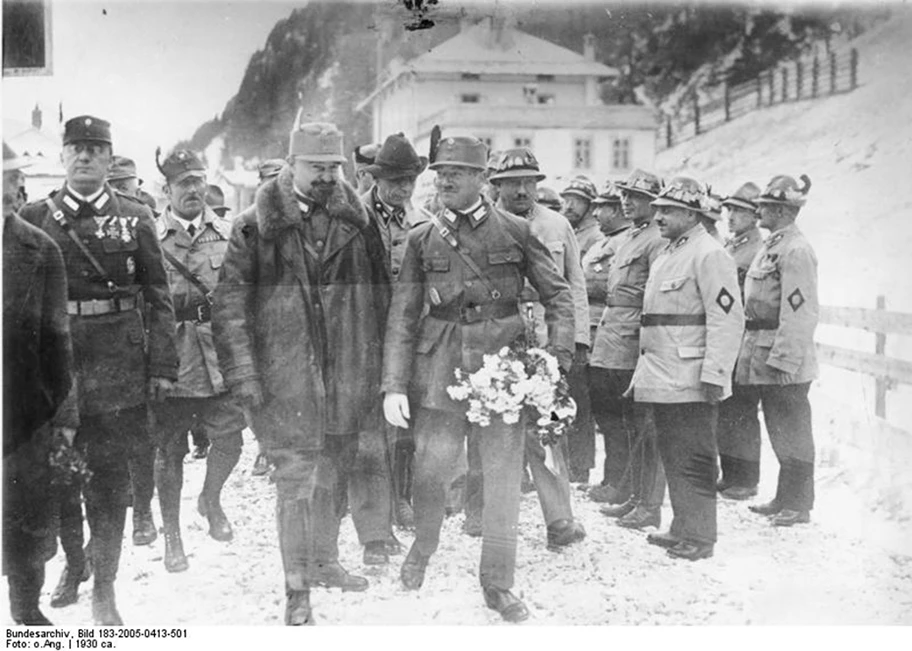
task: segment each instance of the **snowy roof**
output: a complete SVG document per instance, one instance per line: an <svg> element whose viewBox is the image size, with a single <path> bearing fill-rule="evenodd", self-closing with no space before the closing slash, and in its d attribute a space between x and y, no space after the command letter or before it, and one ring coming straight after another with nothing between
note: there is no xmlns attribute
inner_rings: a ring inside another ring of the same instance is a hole
<svg viewBox="0 0 912 651"><path fill-rule="evenodd" d="M582 54L510 27L493 27L489 21L484 21L464 30L426 53L403 64L393 61L387 71L387 77L381 85L357 106L358 111L370 104L382 91L405 74L431 75L469 74L506 76L510 75L529 76L533 75L614 77L619 75L618 70L588 58Z"/></svg>
<svg viewBox="0 0 912 651"><path fill-rule="evenodd" d="M56 159L60 154L62 147L62 137L58 134L53 134L32 127L10 137L5 137L6 142L18 155L27 157L40 156Z"/></svg>

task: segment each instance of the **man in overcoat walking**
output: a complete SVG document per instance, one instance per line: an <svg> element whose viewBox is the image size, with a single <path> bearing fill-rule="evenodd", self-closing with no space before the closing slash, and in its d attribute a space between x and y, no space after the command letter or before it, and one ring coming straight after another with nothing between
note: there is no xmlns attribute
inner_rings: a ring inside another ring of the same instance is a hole
<svg viewBox="0 0 912 651"><path fill-rule="evenodd" d="M235 220L214 300L213 317L215 342L225 382L237 399L251 411L253 429L265 441L277 488L277 521L287 597L285 623L291 625L311 624L310 588L317 585L359 591L368 588L367 579L349 574L339 563L337 541L348 479L359 444L358 433L380 430L370 419L379 417L379 394L384 318L388 305L389 284L379 232L367 216L353 188L341 178L342 135L332 123L308 123L291 131L289 165L258 190L255 203Z"/></svg>

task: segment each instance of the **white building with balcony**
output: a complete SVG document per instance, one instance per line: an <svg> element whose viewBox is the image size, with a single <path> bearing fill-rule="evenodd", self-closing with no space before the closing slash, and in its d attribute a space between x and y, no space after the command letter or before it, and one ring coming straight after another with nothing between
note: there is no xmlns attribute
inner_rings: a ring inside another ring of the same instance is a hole
<svg viewBox="0 0 912 651"><path fill-rule="evenodd" d="M392 62L379 86L357 108L372 111L374 141L382 141L386 136L401 131L411 139L420 153L427 154L431 127L439 124L445 136L472 135L481 139L494 151L527 145L535 152L550 185L556 189L571 176L584 173L600 185L606 178L623 179L634 167L652 169L655 155L656 117L651 109L636 105L605 105L600 98L600 85L618 77L618 70L595 61L593 36L585 36L582 54L522 32L493 18L462 29L457 35L407 63Z"/></svg>

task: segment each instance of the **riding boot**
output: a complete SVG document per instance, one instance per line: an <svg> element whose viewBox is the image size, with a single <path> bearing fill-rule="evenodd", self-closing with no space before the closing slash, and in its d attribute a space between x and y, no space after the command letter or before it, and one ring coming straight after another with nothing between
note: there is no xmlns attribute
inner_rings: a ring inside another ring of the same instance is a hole
<svg viewBox="0 0 912 651"><path fill-rule="evenodd" d="M280 497L277 501L277 524L280 552L284 570L287 601L285 615L285 625L313 624L313 619L309 601L309 596L311 581L311 569L314 550L314 542L311 532L311 513L307 500Z"/></svg>
<svg viewBox="0 0 912 651"><path fill-rule="evenodd" d="M396 500L395 516L399 526L403 528L414 528L414 513L411 501L411 489L414 452L409 443L397 443L395 450L394 485Z"/></svg>
<svg viewBox="0 0 912 651"><path fill-rule="evenodd" d="M123 625L116 606L113 586L119 565L126 514L126 506L115 497L109 495L107 500L88 500L86 506L86 513L92 535L91 553L95 576L92 607L94 624L108 626Z"/></svg>
<svg viewBox="0 0 912 651"><path fill-rule="evenodd" d="M149 443L137 447L133 452L129 461L130 474L133 491L132 510L133 529L132 538L133 545L149 545L157 539L157 532L151 510L151 503L154 492L154 471L155 447Z"/></svg>
<svg viewBox="0 0 912 651"><path fill-rule="evenodd" d="M173 573L185 571L189 565L183 549L180 530L180 499L183 475L183 455L168 454L159 449L155 462L155 479L158 490L160 508L162 516L165 541L164 564L167 571Z"/></svg>
<svg viewBox="0 0 912 651"><path fill-rule="evenodd" d="M220 501L221 490L237 463L240 456L240 447L235 451L233 447L225 449L220 445L223 439L219 438L211 446L207 459L207 470L202 491L199 497L198 502L200 513L209 520L209 536L220 541L230 541L233 536L232 528L222 508Z"/></svg>

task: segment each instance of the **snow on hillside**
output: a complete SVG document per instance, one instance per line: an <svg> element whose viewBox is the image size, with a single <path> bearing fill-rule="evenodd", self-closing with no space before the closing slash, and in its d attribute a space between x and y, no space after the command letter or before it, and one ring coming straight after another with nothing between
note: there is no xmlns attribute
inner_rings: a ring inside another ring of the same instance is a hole
<svg viewBox="0 0 912 651"><path fill-rule="evenodd" d="M909 258L912 245L912 77L908 74L912 61L908 42L912 32L912 10L896 6L893 17L852 42L859 52L859 88L851 93L765 108L657 155L657 169L667 177L680 173L706 181L721 193L730 193L749 179L763 186L775 174L808 174L814 184L798 223L815 247L819 260L821 304L874 308L876 295L885 294L888 309L912 313L912 283ZM848 397L856 406L873 404L873 380L824 367L821 382L828 392ZM821 325L817 338L828 343L873 352L873 335ZM888 394L887 419L899 426L912 431L912 391L902 386ZM892 336L887 339L887 355L912 360L912 339Z"/></svg>

